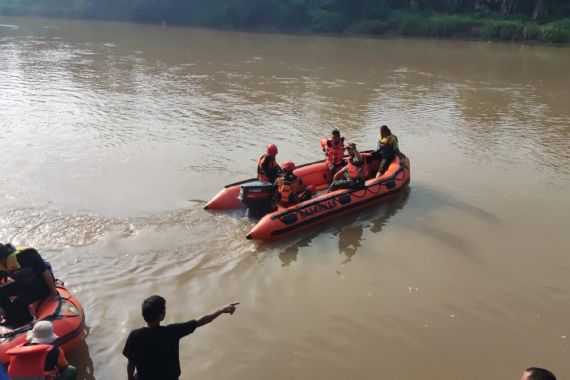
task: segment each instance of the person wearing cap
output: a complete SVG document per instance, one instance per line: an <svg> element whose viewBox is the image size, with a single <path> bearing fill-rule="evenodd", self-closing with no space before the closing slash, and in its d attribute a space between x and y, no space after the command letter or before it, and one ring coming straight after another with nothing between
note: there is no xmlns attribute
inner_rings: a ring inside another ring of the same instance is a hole
<svg viewBox="0 0 570 380"><path fill-rule="evenodd" d="M212 312L197 319L182 323L176 323L161 327L160 323L165 319L166 311L166 301L162 296L154 295L144 300L142 304L142 316L148 326L131 331L124 346L123 355L128 359L127 370L128 380L176 380L181 376L179 357L179 343L180 339L194 332L196 328L203 326L211 322L223 314L234 314L238 303L231 303L221 307Z"/></svg>
<svg viewBox="0 0 570 380"><path fill-rule="evenodd" d="M338 169L342 167L346 164L344 160L344 137L341 137L339 129L334 129L332 132L330 137L325 138L320 141L320 145L322 150L325 155L325 162L333 175Z"/></svg>
<svg viewBox="0 0 570 380"><path fill-rule="evenodd" d="M373 157L379 159L380 163L378 171L377 176L378 177L382 176L386 171L388 167L393 160L396 154L400 154L400 152L397 138L386 125L380 126L380 134L378 138L378 145L377 150L373 153Z"/></svg>
<svg viewBox="0 0 570 380"><path fill-rule="evenodd" d="M258 163L257 170L258 176L258 180L263 181L268 181L272 183L276 180L281 170L275 159L278 152L278 147L274 144L269 144L266 148L266 153L259 158Z"/></svg>
<svg viewBox="0 0 570 380"><path fill-rule="evenodd" d="M30 322L33 318L29 311L29 305L36 301L52 297L57 298L58 294L51 269L49 265L39 254L35 249L28 247L15 247L10 244L0 244L0 272L14 280L6 283L0 286L0 314L4 314L4 318L8 324L17 325L21 325Z"/></svg>
<svg viewBox="0 0 570 380"><path fill-rule="evenodd" d="M350 143L345 147L350 156L346 159L347 165L335 174L331 185L328 191L334 191L340 189L356 189L364 187L367 176L367 166L366 161L362 155L357 149L355 143Z"/></svg>
<svg viewBox="0 0 570 380"><path fill-rule="evenodd" d="M277 202L285 207L310 199L314 191L314 186L309 185L305 189L301 190L303 186L303 180L294 175L295 165L293 161L286 161L281 165L282 171L280 175L275 182L274 185Z"/></svg>
<svg viewBox="0 0 570 380"><path fill-rule="evenodd" d="M75 380L77 375L77 370L68 363L61 348L54 345L59 337L54 333L51 321L38 321L28 333L27 340L25 344L15 347L7 351L10 358L8 373L13 380L34 378L35 379L45 378L46 379Z"/></svg>

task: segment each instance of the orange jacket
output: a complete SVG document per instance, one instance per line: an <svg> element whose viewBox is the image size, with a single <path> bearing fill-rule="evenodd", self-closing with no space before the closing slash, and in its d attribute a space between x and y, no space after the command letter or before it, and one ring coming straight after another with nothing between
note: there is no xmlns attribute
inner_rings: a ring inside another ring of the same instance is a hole
<svg viewBox="0 0 570 380"><path fill-rule="evenodd" d="M337 165L341 163L343 159L344 153L344 139L342 136L339 143L335 144L332 138L328 137L330 138L325 138L320 141L321 148L325 152L326 156L326 164L333 164Z"/></svg>
<svg viewBox="0 0 570 380"><path fill-rule="evenodd" d="M10 363L8 369L8 373L12 378L42 376L53 376L58 373L59 369L67 367L68 363L60 349L48 344L35 344L33 345L20 345L7 351L7 353L10 357ZM48 356L53 350L58 350L58 357L56 367L52 369L45 369Z"/></svg>

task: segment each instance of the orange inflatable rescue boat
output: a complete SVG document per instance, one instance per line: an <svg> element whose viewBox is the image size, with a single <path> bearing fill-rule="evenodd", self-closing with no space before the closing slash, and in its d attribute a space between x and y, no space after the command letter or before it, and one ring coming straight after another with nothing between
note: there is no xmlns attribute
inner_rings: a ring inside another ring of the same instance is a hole
<svg viewBox="0 0 570 380"><path fill-rule="evenodd" d="M341 189L331 192L326 192L332 180L332 176L324 160L298 166L293 173L302 180L305 186L313 185L319 191L312 199L286 207L280 205L271 207L262 212L263 216L245 238L255 240L272 240L292 235L313 226L357 210L369 207L374 204L397 198L410 181L410 166L409 159L403 154L396 155L386 172L379 178L374 177L378 169L379 159L371 159L368 153L368 169L372 177L365 181L365 187L358 189ZM256 179L250 179L228 185L206 204L205 209L210 210L227 210L248 207L250 211L270 200L273 194L273 185L268 182L261 182Z"/></svg>
<svg viewBox="0 0 570 380"><path fill-rule="evenodd" d="M53 344L63 349L66 353L75 347L84 339L86 334L84 310L78 301L64 286L60 281L56 281L56 286L60 296L58 300L49 299L38 301L31 306L32 313L35 317L35 321L46 320L52 322L54 333L59 337ZM9 356L5 353L10 349L25 343L27 332L33 328L34 321L16 328L0 326L0 363L9 363Z"/></svg>

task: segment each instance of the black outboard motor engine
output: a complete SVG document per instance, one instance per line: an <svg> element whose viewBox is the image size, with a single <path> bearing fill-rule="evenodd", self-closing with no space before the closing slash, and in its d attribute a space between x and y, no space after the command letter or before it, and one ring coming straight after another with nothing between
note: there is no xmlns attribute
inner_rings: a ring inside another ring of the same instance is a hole
<svg viewBox="0 0 570 380"><path fill-rule="evenodd" d="M274 196L274 187L272 183L265 181L253 181L241 185L239 199L248 207L250 216L255 217L261 217L275 209L273 198Z"/></svg>

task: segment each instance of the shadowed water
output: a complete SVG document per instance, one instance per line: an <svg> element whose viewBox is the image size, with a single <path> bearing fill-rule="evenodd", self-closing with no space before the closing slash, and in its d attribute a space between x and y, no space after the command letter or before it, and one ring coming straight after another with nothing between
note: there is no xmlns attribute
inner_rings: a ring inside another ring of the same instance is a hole
<svg viewBox="0 0 570 380"><path fill-rule="evenodd" d="M85 379L125 379L126 361L120 354L129 331L143 324L139 307L143 298L156 292L167 298L167 322L190 319L232 300L241 302L238 312L199 330L181 343L182 378L231 379L387 378L396 379L517 379L524 368L535 365L551 368L560 378L569 377L570 279L568 220L570 213L570 77L568 48L430 40L343 38L254 34L119 23L11 18L0 18L0 173L0 240L37 246L84 305L90 332L85 345L69 356ZM321 157L318 141L335 127L362 148L374 148L378 125L389 124L412 163L411 187L398 199L331 222L280 242L259 244L243 239L253 224L243 213L204 212L203 206L224 184L251 177L266 143L277 143L280 161L311 162Z"/></svg>

